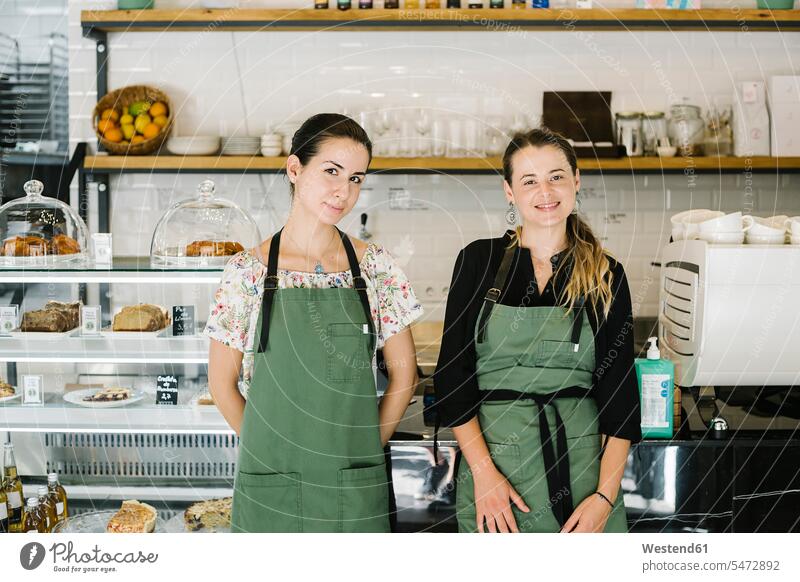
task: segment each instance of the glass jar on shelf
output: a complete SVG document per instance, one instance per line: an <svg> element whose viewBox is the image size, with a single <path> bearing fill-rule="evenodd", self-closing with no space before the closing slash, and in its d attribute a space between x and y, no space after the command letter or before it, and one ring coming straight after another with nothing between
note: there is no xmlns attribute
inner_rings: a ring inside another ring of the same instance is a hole
<svg viewBox="0 0 800 582"><path fill-rule="evenodd" d="M667 136L667 123L664 111L648 111L643 113L643 135L644 155L656 155L658 146Z"/></svg>
<svg viewBox="0 0 800 582"><path fill-rule="evenodd" d="M720 110L715 107L709 114L706 125L704 143L704 152L706 156L728 156L732 155L733 136L731 124L731 108L725 108Z"/></svg>
<svg viewBox="0 0 800 582"><path fill-rule="evenodd" d="M24 184L25 196L8 202L0 207L0 239L2 243L0 250L0 267L49 266L84 263L91 257L90 240L86 223L71 206L55 198L44 196L44 184L37 180L30 180Z"/></svg>
<svg viewBox="0 0 800 582"><path fill-rule="evenodd" d="M683 156L702 155L702 149L705 132L705 125L701 115L700 107L686 103L675 104L670 107L670 117L668 123L668 135L673 145L677 146L679 154Z"/></svg>
<svg viewBox="0 0 800 582"><path fill-rule="evenodd" d="M643 144L642 119L642 114L638 112L625 111L616 113L617 144L625 146L627 156L642 156L644 151Z"/></svg>
<svg viewBox="0 0 800 582"><path fill-rule="evenodd" d="M175 203L164 215L156 225L151 245L151 266L166 268L218 268L224 266L231 256L245 249L257 246L262 239L257 225L250 215L233 202L215 196L215 182L205 179L198 185L198 196Z"/></svg>

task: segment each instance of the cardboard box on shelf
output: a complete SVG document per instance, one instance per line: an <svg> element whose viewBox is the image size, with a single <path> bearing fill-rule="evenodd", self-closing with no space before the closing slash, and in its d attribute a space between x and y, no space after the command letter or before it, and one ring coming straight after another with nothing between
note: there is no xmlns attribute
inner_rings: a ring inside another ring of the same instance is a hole
<svg viewBox="0 0 800 582"><path fill-rule="evenodd" d="M771 155L775 157L784 156L800 156L800 101L796 103L781 102L771 103L770 110L771 126L770 130L771 138Z"/></svg>
<svg viewBox="0 0 800 582"><path fill-rule="evenodd" d="M787 103L800 104L800 76L795 76L788 75L784 76L770 76L769 99L770 104Z"/></svg>

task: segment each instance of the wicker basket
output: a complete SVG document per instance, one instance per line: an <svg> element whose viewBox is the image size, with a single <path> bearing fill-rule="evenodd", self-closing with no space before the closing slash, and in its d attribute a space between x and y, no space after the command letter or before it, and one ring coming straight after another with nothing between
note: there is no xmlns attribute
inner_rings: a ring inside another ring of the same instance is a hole
<svg viewBox="0 0 800 582"><path fill-rule="evenodd" d="M96 105L93 114L93 127L99 142L109 153L123 155L147 155L159 149L165 141L173 125L173 110L172 105L167 95L158 89L143 85L137 85L118 89L103 96ZM152 102L161 101L167 105L169 114L167 123L155 137L136 144L125 144L112 142L104 138L102 134L98 131L97 126L101 114L105 109L112 108L119 110L138 101L148 101Z"/></svg>

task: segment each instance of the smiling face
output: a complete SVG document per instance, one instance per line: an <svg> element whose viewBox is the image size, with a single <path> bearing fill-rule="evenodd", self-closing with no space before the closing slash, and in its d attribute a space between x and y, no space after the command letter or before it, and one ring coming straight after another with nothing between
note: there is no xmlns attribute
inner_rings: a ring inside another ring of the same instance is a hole
<svg viewBox="0 0 800 582"><path fill-rule="evenodd" d="M304 166L294 154L287 159L287 174L294 187L294 198L293 203L297 209L314 217L321 223L334 225L350 212L357 201L365 177L369 162L369 154L364 146L348 138L332 138L322 141L317 152Z"/></svg>
<svg viewBox="0 0 800 582"><path fill-rule="evenodd" d="M504 189L507 200L515 204L525 226L553 228L560 225L566 228L566 220L575 206L576 193L580 186L579 170L574 175L565 155L558 147L550 145L543 146L527 146L514 153L512 160L512 170L511 183L504 181Z"/></svg>

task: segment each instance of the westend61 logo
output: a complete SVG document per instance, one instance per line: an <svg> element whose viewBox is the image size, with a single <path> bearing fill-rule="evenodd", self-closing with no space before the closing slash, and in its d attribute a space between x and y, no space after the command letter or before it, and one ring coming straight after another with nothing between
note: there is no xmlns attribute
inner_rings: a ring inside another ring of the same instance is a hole
<svg viewBox="0 0 800 582"><path fill-rule="evenodd" d="M24 545L20 551L20 565L27 570L34 570L42 564L48 552L52 556L53 572L75 572L88 573L92 572L107 573L117 572L116 564L151 564L156 562L160 556L156 553L130 552L105 552L96 544L90 551L80 552L74 551L73 541L65 543L54 543L47 551L41 543L31 542Z"/></svg>

